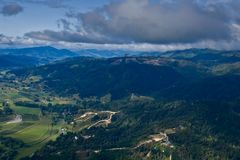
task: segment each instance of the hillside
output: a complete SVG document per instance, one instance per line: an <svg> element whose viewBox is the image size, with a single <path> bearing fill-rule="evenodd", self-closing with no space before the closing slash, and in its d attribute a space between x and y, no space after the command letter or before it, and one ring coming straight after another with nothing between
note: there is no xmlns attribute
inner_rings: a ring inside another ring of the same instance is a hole
<svg viewBox="0 0 240 160"><path fill-rule="evenodd" d="M21 55L22 56L8 55L0 55L0 69L5 68L3 69L16 68L21 68L23 67L32 66L40 64L40 63L39 59L32 57Z"/></svg>
<svg viewBox="0 0 240 160"><path fill-rule="evenodd" d="M224 71L218 72L214 72L219 65L234 64L237 62L230 63L217 59L215 65L208 66L208 60L196 59L186 60L162 57L127 57L123 58L118 58L105 59L85 58L77 58L65 60L57 63L27 70L17 70L12 72L21 77L34 76L38 76L42 77L42 81L36 82L60 95L67 95L80 94L81 97L96 96L100 97L109 93L116 99L126 97L132 93L136 93L141 95L152 96L159 99L176 99L180 98L184 99L221 100L238 98L240 95L237 89L240 85L240 77L237 70L233 67L226 67Z"/></svg>
<svg viewBox="0 0 240 160"><path fill-rule="evenodd" d="M157 159L161 160L172 159L182 160L205 159L231 159L236 160L240 158L240 136L239 124L240 118L239 99L240 77L238 68L240 63L237 58L230 59L239 55L233 51L228 54L224 51L219 53L211 50L186 50L184 51L166 52L159 56L131 56L108 58L74 57L53 62L49 64L12 70L0 73L1 97L2 107L0 107L0 113L2 121L0 125L0 138L7 141L0 147L1 159L12 157L35 160L42 159L54 159L115 160L148 160ZM10 144L15 148L9 149Z"/></svg>

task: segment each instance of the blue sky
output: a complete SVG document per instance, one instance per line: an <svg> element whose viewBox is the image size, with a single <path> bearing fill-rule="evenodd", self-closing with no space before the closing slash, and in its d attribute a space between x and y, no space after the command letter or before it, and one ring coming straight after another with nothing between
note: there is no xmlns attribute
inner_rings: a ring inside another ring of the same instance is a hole
<svg viewBox="0 0 240 160"><path fill-rule="evenodd" d="M106 49L124 49L152 51L194 48L202 48L225 49L229 50L234 49L240 49L240 2L232 0L130 0L0 0L0 47L23 47L45 45L51 45L57 47L75 49L87 48Z"/></svg>
<svg viewBox="0 0 240 160"><path fill-rule="evenodd" d="M1 34L12 36L22 36L27 32L48 29L58 30L57 21L60 19L64 17L66 13L70 10L75 10L81 12L85 12L102 6L110 2L108 1L110 0L90 0L92 1L86 0L67 0L63 1L63 5L66 5L66 7L64 6L57 8L50 6L46 3L37 3L25 1L23 0L20 4L18 0L13 1L9 0L4 4L14 4L16 3L23 6L24 10L24 11L16 15L12 16L6 16L0 15L0 22Z"/></svg>

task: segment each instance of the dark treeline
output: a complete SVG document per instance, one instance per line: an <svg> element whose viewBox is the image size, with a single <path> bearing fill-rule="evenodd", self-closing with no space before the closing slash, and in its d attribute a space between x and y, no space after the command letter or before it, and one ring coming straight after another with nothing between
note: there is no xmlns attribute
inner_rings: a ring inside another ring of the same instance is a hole
<svg viewBox="0 0 240 160"><path fill-rule="evenodd" d="M10 138L0 136L0 159L3 160L7 160L14 159L14 158L17 154L18 150L25 145L23 142Z"/></svg>

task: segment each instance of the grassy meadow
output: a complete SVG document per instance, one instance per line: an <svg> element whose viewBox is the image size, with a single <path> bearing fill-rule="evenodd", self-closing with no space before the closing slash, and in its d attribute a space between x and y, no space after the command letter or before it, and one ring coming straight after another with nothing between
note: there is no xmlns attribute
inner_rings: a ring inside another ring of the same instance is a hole
<svg viewBox="0 0 240 160"><path fill-rule="evenodd" d="M33 102L37 98L39 99L37 104L41 104L45 105L49 103L56 104L67 104L70 102L69 100L57 97L53 97L49 98L51 100L46 100L49 95L45 93L35 90L26 90L21 87L17 85L7 84L1 84L0 93L0 109L3 109L3 101L8 102L9 108L11 108L14 114L11 115L1 116L0 129L0 136L12 138L20 141L24 143L24 146L19 149L17 154L16 159L19 159L30 155L39 149L51 140L55 140L60 134L61 128L65 125L63 120L59 121L56 125L52 125L52 115L44 115L46 116L41 115L41 108L34 108L23 106L17 105L14 103L18 101L22 101ZM21 115L23 121L16 123L7 123L14 119L17 115Z"/></svg>

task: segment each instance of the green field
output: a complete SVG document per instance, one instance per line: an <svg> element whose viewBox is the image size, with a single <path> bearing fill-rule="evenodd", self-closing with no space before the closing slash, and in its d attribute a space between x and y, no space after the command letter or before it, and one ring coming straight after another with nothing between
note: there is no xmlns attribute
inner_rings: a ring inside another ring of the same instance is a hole
<svg viewBox="0 0 240 160"><path fill-rule="evenodd" d="M34 99L40 98L39 104L43 104L45 105L50 102L56 104L66 104L70 102L69 100L57 97L51 97L51 101L47 101L45 97L49 96L45 93L34 90L26 91L17 85L8 86L8 84L4 84L6 85L1 86L0 93L0 109L2 109L2 105L5 100L9 103L9 107L13 110L13 114L4 116L1 117L0 128L0 136L13 138L22 142L25 144L18 152L16 159L19 159L30 155L38 150L51 140L55 140L59 136L60 132L59 131L65 125L62 119L56 124L52 126L51 114L46 116L42 116L40 108L34 108L22 106L15 105L15 102L19 101L23 101L34 102ZM9 121L14 119L18 115L22 115L22 122L14 123L6 123ZM5 146L0 146L1 147Z"/></svg>
<svg viewBox="0 0 240 160"><path fill-rule="evenodd" d="M38 116L40 113L40 109L38 108L33 108L18 106L11 106L11 107L14 111L16 114L21 114L22 115L29 114Z"/></svg>
<svg viewBox="0 0 240 160"><path fill-rule="evenodd" d="M0 123L0 125L2 129L0 129L0 135L5 135L3 136L9 137L22 141L26 144L26 146L20 150L17 159L30 155L34 152L39 149L50 140L52 140L56 139L59 134L59 131L61 127L61 123L57 124L59 125L52 126L51 123L50 119L47 117L45 117L39 121L30 121L12 124Z"/></svg>

